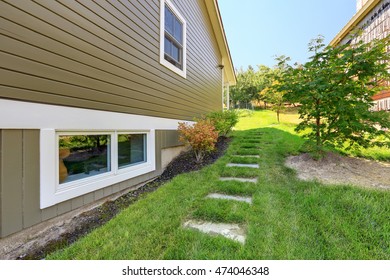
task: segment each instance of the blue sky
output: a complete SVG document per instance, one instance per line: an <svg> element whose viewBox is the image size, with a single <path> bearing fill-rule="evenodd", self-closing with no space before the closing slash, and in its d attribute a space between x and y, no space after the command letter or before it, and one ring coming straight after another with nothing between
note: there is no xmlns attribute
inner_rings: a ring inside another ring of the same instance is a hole
<svg viewBox="0 0 390 280"><path fill-rule="evenodd" d="M219 0L218 2L235 69L242 67L246 69L250 64L255 67L261 64L269 66L275 66L274 55L285 55L291 57L291 62L306 62L308 57L307 46L311 39L320 34L325 36L325 44L329 43L352 17L356 12L356 0Z"/></svg>

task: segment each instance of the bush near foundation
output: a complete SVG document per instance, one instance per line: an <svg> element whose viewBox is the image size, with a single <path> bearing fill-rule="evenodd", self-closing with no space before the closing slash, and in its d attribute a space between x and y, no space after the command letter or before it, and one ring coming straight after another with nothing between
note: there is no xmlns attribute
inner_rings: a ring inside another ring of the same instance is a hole
<svg viewBox="0 0 390 280"><path fill-rule="evenodd" d="M212 112L208 114L207 114L205 118L211 121L215 127L216 130L219 134L219 136L227 136L227 135L233 128L238 122L239 118L239 113L234 110L225 110L227 111L222 111Z"/></svg>
<svg viewBox="0 0 390 280"><path fill-rule="evenodd" d="M213 123L209 120L205 119L201 119L192 125L184 122L180 122L178 127L179 135L180 135L179 140L186 145L190 145L195 155L197 162L201 162L206 154L214 150L218 137L218 133L215 129Z"/></svg>

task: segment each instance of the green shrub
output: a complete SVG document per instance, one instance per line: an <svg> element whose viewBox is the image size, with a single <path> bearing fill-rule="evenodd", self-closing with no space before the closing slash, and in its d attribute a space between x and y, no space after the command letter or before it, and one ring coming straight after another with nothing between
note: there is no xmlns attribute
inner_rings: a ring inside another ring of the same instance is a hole
<svg viewBox="0 0 390 280"><path fill-rule="evenodd" d="M206 115L206 119L210 120L213 124L214 125L216 130L220 136L226 136L232 129L237 123L239 119L239 117L238 113L234 110L227 110L225 111L219 111L210 113Z"/></svg>
<svg viewBox="0 0 390 280"><path fill-rule="evenodd" d="M201 119L192 125L183 122L179 122L178 130L180 135L179 140L185 144L190 145L196 157L197 162L201 162L203 159L206 153L213 151L218 138L218 133L215 129L214 125L210 120L206 119Z"/></svg>

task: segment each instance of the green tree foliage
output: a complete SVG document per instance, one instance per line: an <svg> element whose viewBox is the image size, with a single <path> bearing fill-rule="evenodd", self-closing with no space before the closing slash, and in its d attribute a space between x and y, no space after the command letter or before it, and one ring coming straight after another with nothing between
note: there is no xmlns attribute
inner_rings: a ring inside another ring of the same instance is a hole
<svg viewBox="0 0 390 280"><path fill-rule="evenodd" d="M262 98L265 104L270 103L272 107L270 108L277 113L277 118L278 124L280 121L280 114L285 108L285 104L286 100L285 95L285 91L283 90L284 76L291 67L289 66L287 62L290 61L290 58L283 55L282 56L278 56L274 59L277 61L277 65L273 69L269 69L265 74L267 78L267 82L263 83L264 87L259 94Z"/></svg>
<svg viewBox="0 0 390 280"><path fill-rule="evenodd" d="M333 47L323 45L323 37L318 37L309 44L309 49L313 54L308 63L292 68L283 76L284 82L282 87L287 93L289 99L300 103L299 115L302 121L297 127L296 131L308 131L307 137L314 142L317 151L321 151L325 145L342 146L347 143L349 148L365 147L387 143L383 138L389 139L389 134L384 131L390 127L390 122L385 112L375 112L371 110L373 103L372 96L382 89L381 84L389 79L388 65L389 55L387 51L389 43L389 38L366 43L354 39L352 44Z"/></svg>
<svg viewBox="0 0 390 280"><path fill-rule="evenodd" d="M265 109L267 109L267 104L269 101L269 96L265 94L264 90L268 89L272 84L274 80L274 69L267 66L261 65L257 66L259 68L256 74L257 78L258 91L257 100L257 101L261 101L265 103L264 104Z"/></svg>
<svg viewBox="0 0 390 280"><path fill-rule="evenodd" d="M277 116L277 120L279 124L280 122L280 114L285 108L285 100L284 95L285 97L285 93L281 88L281 86L279 81L275 80L271 86L266 88L260 93L264 98L267 102L272 104L272 110L276 112Z"/></svg>
<svg viewBox="0 0 390 280"><path fill-rule="evenodd" d="M263 65L259 65L256 72L253 67L249 66L247 70L240 69L237 73L237 84L230 89L231 99L235 107L239 106L242 107L248 108L248 105L253 101L263 101L266 107L268 101L267 97L260 93L263 91L263 90L271 86L275 79L276 72L278 71L277 67L271 68Z"/></svg>
<svg viewBox="0 0 390 280"><path fill-rule="evenodd" d="M255 99L258 92L257 87L257 80L256 73L252 66L249 66L246 71L241 70L237 72L236 76L237 78L237 82L236 86L235 86L230 89L231 99L234 105L240 105L244 104L246 109L248 108L248 104Z"/></svg>
<svg viewBox="0 0 390 280"><path fill-rule="evenodd" d="M97 150L103 149L106 144L107 144L108 138L106 135L75 135L71 136L61 136L59 140L59 147L62 148L67 148L72 150L73 151L87 149L99 149Z"/></svg>

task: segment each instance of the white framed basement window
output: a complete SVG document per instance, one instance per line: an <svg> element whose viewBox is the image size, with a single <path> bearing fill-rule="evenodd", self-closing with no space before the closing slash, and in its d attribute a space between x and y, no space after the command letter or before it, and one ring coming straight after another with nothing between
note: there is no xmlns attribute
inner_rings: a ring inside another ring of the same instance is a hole
<svg viewBox="0 0 390 280"><path fill-rule="evenodd" d="M44 168L45 176L42 176L41 209L45 208L56 204L88 193L132 178L155 170L155 135L154 130L141 131L58 131L51 129L41 130L41 147L42 153L41 168Z"/></svg>
<svg viewBox="0 0 390 280"><path fill-rule="evenodd" d="M174 72L185 78L186 78L186 22L184 18L174 6L170 0L161 0L160 3L160 63Z"/></svg>

